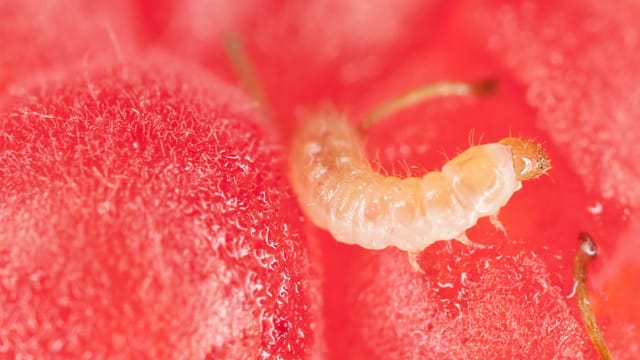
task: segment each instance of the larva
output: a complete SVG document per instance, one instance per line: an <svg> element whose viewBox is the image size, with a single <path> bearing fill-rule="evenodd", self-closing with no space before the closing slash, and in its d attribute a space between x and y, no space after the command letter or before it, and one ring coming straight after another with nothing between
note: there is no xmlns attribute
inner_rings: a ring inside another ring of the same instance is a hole
<svg viewBox="0 0 640 360"><path fill-rule="evenodd" d="M542 147L530 141L509 137L495 143L471 147L446 163L440 171L429 172L422 177L401 178L382 175L371 167L365 156L361 135L345 116L333 110L324 110L304 119L294 137L290 148L289 167L290 179L305 214L314 224L329 231L337 241L358 245L370 249L380 249L391 246L413 253L419 252L436 241L456 239L470 244L464 233L482 217L489 216L498 224L495 216L521 186L522 181L539 177L551 168L549 158ZM430 97L447 93L443 92L426 95Z"/></svg>
<svg viewBox="0 0 640 360"><path fill-rule="evenodd" d="M521 182L539 177L550 169L550 161L544 149L531 141L510 137L496 143L472 147L445 164L441 171L431 172L422 177L401 178L382 175L371 168L365 156L360 132L349 123L344 115L332 110L325 110L305 119L294 136L289 152L289 170L290 180L305 214L316 225L329 231L338 241L371 249L381 249L392 245L409 253L412 265L418 268L414 255L436 241L455 239L471 245L464 232L475 225L479 218L489 216L493 224L502 229L496 217L499 211L521 186ZM360 124L360 130L365 130L371 125L399 109L439 96L480 94L491 90L495 84L491 81L475 84L460 82L439 82L415 89L385 103L366 116ZM229 58L239 76L268 116L269 111L249 60L238 37L229 37L226 46Z"/></svg>

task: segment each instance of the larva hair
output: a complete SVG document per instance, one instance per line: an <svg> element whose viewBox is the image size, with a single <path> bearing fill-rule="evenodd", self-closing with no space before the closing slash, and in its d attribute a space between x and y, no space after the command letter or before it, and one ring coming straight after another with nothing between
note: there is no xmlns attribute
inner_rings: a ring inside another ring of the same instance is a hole
<svg viewBox="0 0 640 360"><path fill-rule="evenodd" d="M383 175L372 169L366 158L360 133L348 122L346 117L333 110L326 110L304 119L291 144L289 161L290 179L305 214L316 225L329 231L338 241L377 250L390 246L411 252L419 252L437 240L465 239L465 231L476 224L480 217L495 216L521 186L521 181L537 178L550 169L549 159L543 148L532 142L512 137L506 138L496 143L471 147L446 163L440 171L429 172L422 177L401 178Z"/></svg>

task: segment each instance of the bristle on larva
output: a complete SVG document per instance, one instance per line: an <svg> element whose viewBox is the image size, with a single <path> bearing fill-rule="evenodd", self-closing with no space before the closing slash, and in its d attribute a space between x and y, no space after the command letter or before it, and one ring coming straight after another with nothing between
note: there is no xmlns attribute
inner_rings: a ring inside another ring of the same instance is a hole
<svg viewBox="0 0 640 360"><path fill-rule="evenodd" d="M290 178L303 210L314 224L329 231L338 241L377 250L390 246L411 252L420 251L434 242L440 240L464 239L465 231L475 225L480 217L495 216L521 186L521 181L536 178L550 169L550 162L544 150L533 142L516 138L506 138L496 143L471 147L446 163L440 171L429 172L422 177L401 178L383 175L372 169L367 160L359 133L349 123L345 117L334 111L323 111L304 120L295 136L289 154Z"/></svg>

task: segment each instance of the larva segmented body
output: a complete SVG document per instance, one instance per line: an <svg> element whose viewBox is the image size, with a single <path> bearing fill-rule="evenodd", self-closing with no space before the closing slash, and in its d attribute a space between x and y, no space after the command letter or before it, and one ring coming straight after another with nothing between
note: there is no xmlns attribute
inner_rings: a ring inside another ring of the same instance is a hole
<svg viewBox="0 0 640 360"><path fill-rule="evenodd" d="M464 239L464 233L482 217L495 215L521 186L521 181L537 177L549 170L549 160L541 147L531 142L515 138L507 138L497 143L471 147L445 164L441 171L431 172L422 177L401 178L383 175L372 169L366 158L360 135L344 116L332 111L324 111L306 119L295 136L290 151L290 177L304 212L314 224L329 231L338 241L373 249L379 249L391 246L410 252L418 252L438 240Z"/></svg>

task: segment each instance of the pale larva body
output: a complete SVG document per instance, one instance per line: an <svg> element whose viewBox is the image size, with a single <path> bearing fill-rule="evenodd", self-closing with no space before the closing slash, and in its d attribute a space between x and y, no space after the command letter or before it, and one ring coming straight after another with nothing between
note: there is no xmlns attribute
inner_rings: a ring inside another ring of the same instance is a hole
<svg viewBox="0 0 640 360"><path fill-rule="evenodd" d="M379 249L391 246L410 252L418 252L438 240L462 239L466 230L475 225L479 218L496 215L521 186L521 180L531 179L530 171L544 172L537 159L523 158L521 164L517 164L512 142L523 141L512 138L504 142L471 147L445 164L441 171L431 172L422 177L401 178L383 175L371 168L366 158L360 134L348 122L346 118L334 112L326 111L305 119L294 138L290 151L290 178L304 213L316 225L329 231L337 241L373 249Z"/></svg>

